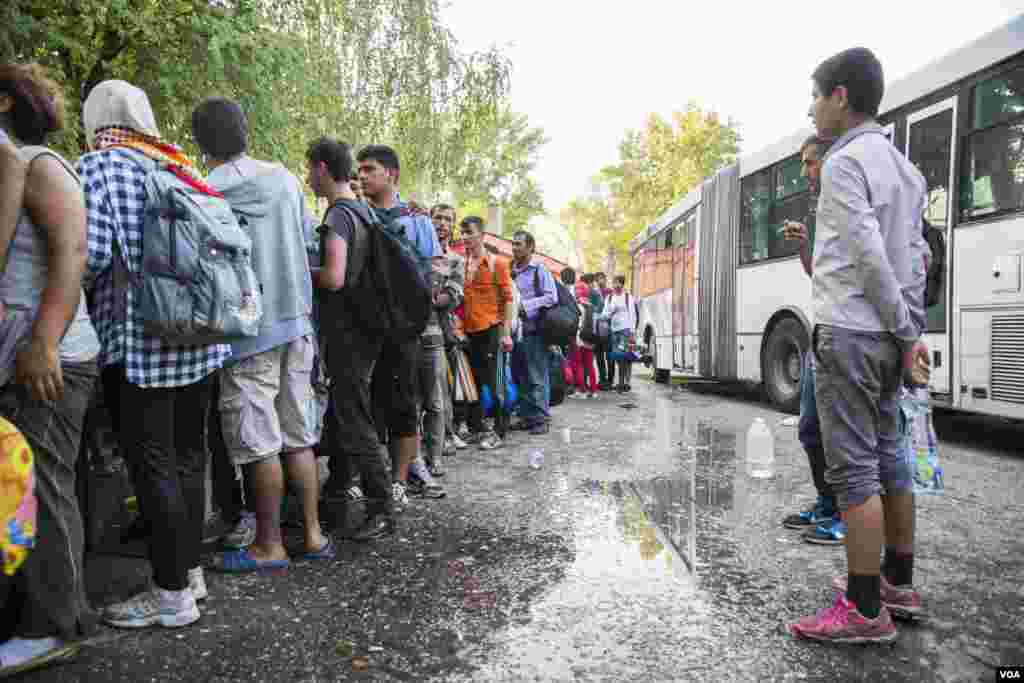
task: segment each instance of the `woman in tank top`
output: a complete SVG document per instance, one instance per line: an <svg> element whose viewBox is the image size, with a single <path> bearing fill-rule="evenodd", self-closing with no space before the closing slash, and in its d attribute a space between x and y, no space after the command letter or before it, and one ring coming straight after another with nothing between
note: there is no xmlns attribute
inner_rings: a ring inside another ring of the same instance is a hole
<svg viewBox="0 0 1024 683"><path fill-rule="evenodd" d="M0 324L0 415L23 433L34 458L38 518L35 545L14 577L5 578L7 595L18 595L19 600L0 598L4 623L14 624L14 637L0 644L0 676L41 666L73 656L76 640L84 634L88 609L84 593L82 555L83 541L82 521L75 496L75 468L84 417L97 375L98 339L87 314L81 290L86 258L86 211L77 176L61 155L44 147L47 135L62 128L61 93L39 65L0 65L0 129L15 141L27 166L22 209L6 250L8 259L0 275L0 297L7 310Z"/></svg>

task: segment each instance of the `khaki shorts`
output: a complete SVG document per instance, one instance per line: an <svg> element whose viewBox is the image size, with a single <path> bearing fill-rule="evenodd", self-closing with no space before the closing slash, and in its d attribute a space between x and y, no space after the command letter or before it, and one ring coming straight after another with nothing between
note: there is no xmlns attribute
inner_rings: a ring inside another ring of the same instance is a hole
<svg viewBox="0 0 1024 683"><path fill-rule="evenodd" d="M316 344L311 336L304 336L225 368L221 374L220 410L226 447L234 463L240 465L258 462L281 454L309 448L320 442L327 395L314 391L311 381L312 369L317 356Z"/></svg>

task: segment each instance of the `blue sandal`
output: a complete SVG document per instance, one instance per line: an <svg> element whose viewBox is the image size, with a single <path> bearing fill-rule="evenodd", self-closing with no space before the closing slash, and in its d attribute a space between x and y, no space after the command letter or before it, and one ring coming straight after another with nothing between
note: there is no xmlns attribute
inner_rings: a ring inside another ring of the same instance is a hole
<svg viewBox="0 0 1024 683"><path fill-rule="evenodd" d="M306 560L328 560L335 559L337 554L337 549L332 539L328 537L327 541L323 547L316 551L308 552L302 555L299 559Z"/></svg>
<svg viewBox="0 0 1024 683"><path fill-rule="evenodd" d="M257 560L250 555L248 549L242 549L221 554L215 557L211 566L211 570L227 573L246 573L260 571L287 569L290 565L290 560Z"/></svg>

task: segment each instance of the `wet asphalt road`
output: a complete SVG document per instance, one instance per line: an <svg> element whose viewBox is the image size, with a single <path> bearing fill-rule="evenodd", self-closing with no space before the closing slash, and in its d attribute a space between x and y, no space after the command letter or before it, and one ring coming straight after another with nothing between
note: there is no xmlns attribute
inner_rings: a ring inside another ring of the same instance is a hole
<svg viewBox="0 0 1024 683"><path fill-rule="evenodd" d="M200 623L182 630L100 631L73 663L22 678L36 681L991 681L997 664L1024 664L1024 426L973 417L937 415L948 492L939 499L919 499L917 581L930 615L923 623L903 627L894 646L833 647L794 641L782 626L831 601L829 581L844 569L842 549L806 545L779 520L813 498L805 457L784 417L746 392L697 385L670 389L636 378L633 396L606 395L596 401L571 399L555 411L555 427L547 437L515 436L504 449L491 453L469 450L448 461L448 498L438 501L415 500L402 519L398 537L365 546L344 542L338 561L296 564L285 574L236 577L207 574L210 592ZM138 560L98 556L89 565L90 592L97 603L130 593L145 580L145 564ZM764 417L775 433L777 461L773 480L752 480L743 473L743 434L755 416ZM370 661L367 671L355 672L347 646ZM545 454L543 468L530 470L527 455L536 448ZM571 444L562 443L561 427L570 427Z"/></svg>

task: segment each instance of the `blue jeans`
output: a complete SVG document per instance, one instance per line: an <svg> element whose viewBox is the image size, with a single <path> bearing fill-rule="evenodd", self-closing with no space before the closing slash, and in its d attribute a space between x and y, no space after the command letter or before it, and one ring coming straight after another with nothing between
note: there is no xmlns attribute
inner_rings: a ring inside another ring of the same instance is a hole
<svg viewBox="0 0 1024 683"><path fill-rule="evenodd" d="M550 394L550 378L551 356L547 346L540 335L525 335L513 352L518 358L518 364L523 373L523 381L520 387L519 416L531 425L542 422L549 416Z"/></svg>
<svg viewBox="0 0 1024 683"><path fill-rule="evenodd" d="M815 386L816 378L812 352L808 351L804 357L801 379L800 413L798 431L798 437L808 456L813 481L820 496L832 496L832 490L826 480L825 473L827 469L817 408Z"/></svg>

